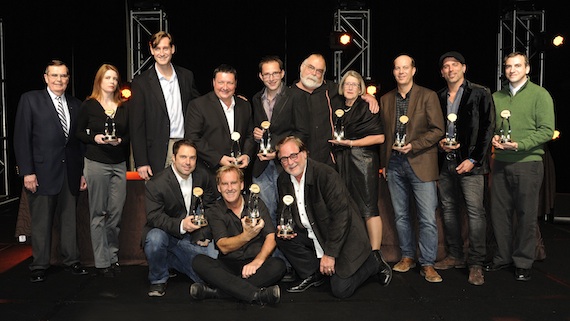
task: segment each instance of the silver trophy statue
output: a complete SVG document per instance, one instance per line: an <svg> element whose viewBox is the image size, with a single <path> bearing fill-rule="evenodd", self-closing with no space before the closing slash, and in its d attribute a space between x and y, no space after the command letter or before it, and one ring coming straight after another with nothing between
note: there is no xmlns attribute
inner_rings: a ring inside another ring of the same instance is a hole
<svg viewBox="0 0 570 321"><path fill-rule="evenodd" d="M345 113L343 109L338 109L335 111L336 119L334 126L333 139L337 140L338 141L343 140L345 139L344 130L343 117Z"/></svg>
<svg viewBox="0 0 570 321"><path fill-rule="evenodd" d="M271 135L269 130L270 126L270 122L268 121L264 121L261 123L261 127L264 131L260 143L260 148L259 153L266 155L269 153L273 152L273 149L271 143Z"/></svg>
<svg viewBox="0 0 570 321"><path fill-rule="evenodd" d="M194 206L192 208L192 212L190 215L192 216L191 220L193 224L202 227L209 225L205 216L205 211L202 200L203 190L201 187L194 187L193 191L193 195L195 198Z"/></svg>
<svg viewBox="0 0 570 321"><path fill-rule="evenodd" d="M504 143L511 142L511 127L510 120L511 112L508 110L502 110L500 114L502 118L500 128L499 130L500 134L500 143ZM505 130L504 126L505 120L507 125L507 131L505 135Z"/></svg>
<svg viewBox="0 0 570 321"><path fill-rule="evenodd" d="M234 163L235 165L239 165L240 163L237 159L242 155L239 141L241 137L240 133L238 132L232 132L231 134L232 146L230 154L230 156L236 159Z"/></svg>
<svg viewBox="0 0 570 321"><path fill-rule="evenodd" d="M114 142L118 141L118 137L116 135L116 125L114 121L115 110L111 109L107 109L106 108L105 113L107 116L104 127L104 135L103 140L109 142Z"/></svg>
<svg viewBox="0 0 570 321"><path fill-rule="evenodd" d="M399 132L398 134L397 132L396 137L393 146L396 147L400 148L405 146L406 144L405 140L406 138L406 134L403 134L401 137ZM399 119L400 122L405 125L406 124L408 123L409 119L406 115L402 115Z"/></svg>
<svg viewBox="0 0 570 321"><path fill-rule="evenodd" d="M456 137L456 125L457 115L454 113L449 113L447 117L447 118L450 123L448 127L448 131L446 132L445 141L445 145L449 147L456 146L458 143Z"/></svg>
<svg viewBox="0 0 570 321"><path fill-rule="evenodd" d="M245 219L247 224L254 226L258 224L260 220L259 203L260 196L259 195L260 191L260 187L256 184L252 184L249 189L250 191L250 195L248 203L248 214Z"/></svg>
<svg viewBox="0 0 570 321"><path fill-rule="evenodd" d="M282 200L285 205L281 214L278 226L278 236L283 236L281 237L293 235L294 233L293 227L294 227L291 210L291 205L294 201L294 197L290 195L285 195Z"/></svg>

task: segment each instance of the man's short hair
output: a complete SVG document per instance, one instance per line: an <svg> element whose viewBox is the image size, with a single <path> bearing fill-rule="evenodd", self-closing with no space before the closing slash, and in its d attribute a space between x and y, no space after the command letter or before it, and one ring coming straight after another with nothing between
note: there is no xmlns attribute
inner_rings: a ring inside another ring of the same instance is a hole
<svg viewBox="0 0 570 321"><path fill-rule="evenodd" d="M280 70L284 70L284 66L283 62L278 56L274 55L270 55L262 58L258 66L259 68L259 72L262 72L262 66L267 63L273 62L277 62L279 65Z"/></svg>
<svg viewBox="0 0 570 321"><path fill-rule="evenodd" d="M504 58L503 63L504 64L506 63L507 59L517 56L523 56L524 58L525 63L525 67L530 65L528 57L525 53L520 52L516 51L509 54Z"/></svg>
<svg viewBox="0 0 570 321"><path fill-rule="evenodd" d="M226 173L233 172L237 173L238 175L239 182L244 182L244 174L242 170L236 166L234 165L225 165L221 167L216 171L216 184L219 185L221 180L222 175Z"/></svg>
<svg viewBox="0 0 570 321"><path fill-rule="evenodd" d="M172 36L168 33L164 31L160 31L152 35L149 41L149 44L151 48L155 49L163 38L168 38L170 42L170 46L171 48L174 44Z"/></svg>
<svg viewBox="0 0 570 321"><path fill-rule="evenodd" d="M303 141L299 138L295 136L287 136L277 143L276 147L276 151L279 156L279 151L282 145L289 142L294 142L297 147L299 148L299 152L301 152L305 151L308 153L306 146Z"/></svg>
<svg viewBox="0 0 570 321"><path fill-rule="evenodd" d="M55 59L54 59L49 62L48 63L45 69L44 73L47 74L48 74L48 68L52 66L65 66L68 70L68 74L69 72L69 68L63 61Z"/></svg>
<svg viewBox="0 0 570 321"><path fill-rule="evenodd" d="M230 73L234 75L235 80L237 80L237 70L233 67L227 64L222 64L215 69L214 70L213 75L213 79L215 79L217 74L220 73Z"/></svg>
<svg viewBox="0 0 570 321"><path fill-rule="evenodd" d="M178 151L181 146L186 146L193 147L196 151L197 149L197 148L194 142L189 139L180 139L173 144L173 155L177 156Z"/></svg>
<svg viewBox="0 0 570 321"><path fill-rule="evenodd" d="M397 55L395 59L394 57L393 64L394 64L396 59L402 56L406 56L410 58L411 60L411 67L415 68L416 66L415 59L410 55L406 53L402 53L398 55Z"/></svg>

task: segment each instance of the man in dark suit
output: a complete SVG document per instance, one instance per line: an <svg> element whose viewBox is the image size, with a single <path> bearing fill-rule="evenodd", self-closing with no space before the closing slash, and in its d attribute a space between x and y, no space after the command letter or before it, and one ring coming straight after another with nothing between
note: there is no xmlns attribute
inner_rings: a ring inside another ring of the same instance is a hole
<svg viewBox="0 0 570 321"><path fill-rule="evenodd" d="M237 71L229 65L221 65L214 70L213 77L213 91L190 102L185 123L185 137L190 139L198 146L198 157L210 170L212 177L220 166L234 164L244 170L249 164L256 151L255 143L252 137L253 129L251 106L247 101L240 97L235 95L235 90L237 83Z"/></svg>
<svg viewBox="0 0 570 321"><path fill-rule="evenodd" d="M130 103L130 118L131 141L135 166L141 178L148 180L153 174L157 174L169 165L172 158L172 146L175 141L184 137L184 120L188 103L199 95L195 85L193 74L190 70L171 64L172 55L176 52L171 34L161 31L152 36L149 42L150 51L156 61L153 67L137 76L132 83L132 97Z"/></svg>
<svg viewBox="0 0 570 321"><path fill-rule="evenodd" d="M398 234L402 257L392 270L399 272L406 272L415 267L416 246L409 204L410 195L416 199L416 212L419 224L419 238L420 250L419 261L422 267L420 273L429 282L441 282L442 278L433 267L437 255L438 237L435 212L438 204L436 182L439 173L437 144L444 134L443 116L437 95L433 91L415 84L413 79L416 71L415 60L407 55L400 55L393 61L393 72L397 85L395 89L382 96L380 100L380 115L385 134L385 143L380 146L381 164L385 168L383 172L387 181L394 210L396 227ZM394 144L397 138L402 139L401 144Z"/></svg>
<svg viewBox="0 0 570 321"><path fill-rule="evenodd" d="M486 181L485 176L490 170L489 164L495 120L495 110L492 95L488 88L472 83L465 78L466 67L463 55L454 51L441 55L439 62L442 76L448 85L438 92L443 115L447 124L446 136L440 140L440 172L438 186L442 210L448 256L434 265L435 269L465 268L464 246L461 230L463 218L460 212L463 201L467 210L469 246L467 263L469 267L468 283L481 286L484 282L483 267L486 257L486 211L484 203Z"/></svg>
<svg viewBox="0 0 570 321"><path fill-rule="evenodd" d="M308 159L308 153L303 142L294 136L288 136L277 147L278 156L284 169L278 180L279 196L291 195L295 200L291 207L291 213L294 224L294 234L278 237L277 242L278 246L285 255L303 281L287 290L289 292L302 292L312 286L320 286L324 281L324 275L329 276L333 295L340 298L346 298L352 295L360 285L371 276L378 275L381 281L384 277L382 273L387 265L377 251L372 251L365 227L357 206L352 199L340 175L330 166ZM283 203L280 203L279 213L283 212Z"/></svg>
<svg viewBox="0 0 570 321"><path fill-rule="evenodd" d="M59 215L61 227L61 253L63 257L63 264L74 274L88 274L80 264L76 236L76 198L80 190L85 190L86 182L82 175L83 160L81 146L75 135L77 119L81 102L76 98L64 93L70 80L68 66L58 60L52 60L45 70L44 79L47 85L46 89L27 92L20 99L15 121L14 148L19 174L23 179L30 210L31 219L32 249L33 260L30 266L31 273L30 282L45 281L45 271L50 267L52 231L52 225L55 215Z"/></svg>
<svg viewBox="0 0 570 321"><path fill-rule="evenodd" d="M142 240L149 267L149 280L151 284L148 296L163 296L165 291L171 268L183 273L196 282L201 280L192 268L192 261L197 254L205 254L212 257L218 257L211 239L211 232L208 226L202 227L193 223L193 212L199 204L193 190L197 187L201 188L203 192L201 206L202 210L208 209L214 200L214 183L206 170L197 166L197 153L195 144L185 138L174 143L173 148L172 165L151 179L146 185L146 202L147 222L143 231Z"/></svg>

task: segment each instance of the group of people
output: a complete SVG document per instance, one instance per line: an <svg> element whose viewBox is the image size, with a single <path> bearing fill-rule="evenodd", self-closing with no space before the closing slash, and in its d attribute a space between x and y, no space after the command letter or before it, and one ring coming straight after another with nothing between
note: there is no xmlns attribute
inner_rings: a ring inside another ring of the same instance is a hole
<svg viewBox="0 0 570 321"><path fill-rule="evenodd" d="M132 81L132 99L127 103L120 100L118 68L104 63L96 74L92 93L83 103L64 92L70 77L66 64L53 60L45 70L46 89L24 93L18 107L14 138L16 159L30 205L33 259L30 282L43 281L50 264L51 232L53 217L60 215L62 263L74 274L88 274L80 263L76 240L75 201L80 190L88 189L91 238L97 272L111 278L121 270L118 260L120 218L126 195L126 165L131 147L136 171L146 182L146 223L141 240L149 267L149 296L164 296L169 278L175 273L183 273L193 280L189 294L195 299L231 297L258 304L274 304L280 301L279 281L294 282L286 291L298 294L329 279L334 297L349 298L370 276L386 287L391 281L392 270L403 273L421 264L420 274L429 282L443 281L437 270L469 266L469 284L483 285L485 272L514 266L516 280L529 280L536 244L538 193L543 174L542 149L554 132L554 107L549 92L528 80L529 62L525 54L514 52L504 59L507 86L495 93L465 79L466 59L459 52L446 52L438 62L447 86L437 93L414 83L415 60L405 53L392 61L396 88L378 99L366 93L364 78L354 70L346 73L338 84L325 80L326 62L321 54L312 54L300 64L300 78L288 88L282 60L275 56L264 57L259 64L259 78L265 86L249 101L235 94L238 72L230 65L221 65L213 71L212 92L199 96L192 71L171 63L175 48L171 34L159 32L152 36L148 45L156 63ZM382 225L378 205L379 171L388 183L402 257L392 268L381 255ZM487 173L492 175L490 212L498 248L491 262L486 262L486 213L484 198ZM436 263L437 241L436 208L441 205L448 256ZM465 255L461 230L463 203L468 212L469 248ZM412 196L416 203L418 246L410 206ZM261 188L247 192L250 182ZM491 172L491 147L496 151ZM204 213L207 223L195 220Z"/></svg>

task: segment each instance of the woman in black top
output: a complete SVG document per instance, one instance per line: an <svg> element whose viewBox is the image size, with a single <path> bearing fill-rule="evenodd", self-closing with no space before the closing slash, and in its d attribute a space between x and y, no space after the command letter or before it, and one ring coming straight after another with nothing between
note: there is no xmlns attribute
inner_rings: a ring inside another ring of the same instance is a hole
<svg viewBox="0 0 570 321"><path fill-rule="evenodd" d="M119 239L119 226L126 195L126 161L128 157L129 145L128 112L125 105L121 104L119 84L120 80L118 71L116 67L108 64L103 64L96 74L92 93L82 105L77 128L77 136L86 146L84 173L88 186L91 240L94 254L95 266L100 274L112 278L120 269L118 261Z"/></svg>

